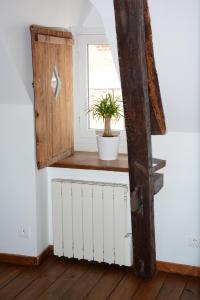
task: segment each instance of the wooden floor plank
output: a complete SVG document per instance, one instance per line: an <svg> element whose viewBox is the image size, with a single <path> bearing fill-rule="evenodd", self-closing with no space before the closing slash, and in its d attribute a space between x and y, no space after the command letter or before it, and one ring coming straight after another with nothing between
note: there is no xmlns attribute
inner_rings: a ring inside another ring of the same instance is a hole
<svg viewBox="0 0 200 300"><path fill-rule="evenodd" d="M24 300L33 299L37 299L49 286L55 282L55 280L63 274L69 266L69 265L66 261L66 260L59 259L53 263L51 267L46 271L41 273L39 277L31 283L28 287L24 289L22 293L18 294L18 296L14 299Z"/></svg>
<svg viewBox="0 0 200 300"><path fill-rule="evenodd" d="M167 274L162 272L158 272L154 278L150 279L144 279L142 282L142 283L137 291L132 298L132 299L137 300L152 300L156 299L157 296L166 278Z"/></svg>
<svg viewBox="0 0 200 300"><path fill-rule="evenodd" d="M89 264L81 261L82 262L74 261L71 268L70 268L63 273L39 298L41 300L57 300L61 298L74 284L77 288L76 284L78 280L89 268Z"/></svg>
<svg viewBox="0 0 200 300"><path fill-rule="evenodd" d="M182 276L174 274L169 274L166 279L156 299L157 300L179 300L186 284L188 278L186 276Z"/></svg>
<svg viewBox="0 0 200 300"><path fill-rule="evenodd" d="M54 256L49 258L39 267L24 267L6 264L0 264L0 300L7 300L16 299L21 300L25 299L55 300L80 300L84 299L99 300L127 300L131 299L138 300L200 300L200 278L184 276L161 272L158 272L153 279L140 279L134 275L131 269L123 267L84 261L80 261L73 259L59 258Z"/></svg>
<svg viewBox="0 0 200 300"><path fill-rule="evenodd" d="M10 281L4 288L0 289L0 299L7 300L13 299L16 296L28 286L32 282L43 272L47 270L55 263L55 259L49 258L51 259L46 260L41 266L32 268L33 267L26 267L23 272L20 273L15 279L15 280Z"/></svg>
<svg viewBox="0 0 200 300"><path fill-rule="evenodd" d="M89 268L87 272L83 274L79 280L78 280L74 286L73 286L68 290L65 293L61 299L62 300L68 299L72 300L76 300L85 299L85 297L96 284L100 279L102 276L106 271L108 267L107 265L101 264L92 264Z"/></svg>
<svg viewBox="0 0 200 300"><path fill-rule="evenodd" d="M0 274L0 289L4 287L5 286L17 276L24 270L24 268L19 266L12 265L6 264L8 265L3 265Z"/></svg>
<svg viewBox="0 0 200 300"><path fill-rule="evenodd" d="M187 283L181 297L181 300L200 300L200 278L190 278Z"/></svg>
<svg viewBox="0 0 200 300"><path fill-rule="evenodd" d="M139 287L142 281L142 280L135 276L132 270L130 271L126 270L127 274L124 277L120 282L118 286L116 287L112 293L109 298L109 300L115 300L130 299L135 293Z"/></svg>
<svg viewBox="0 0 200 300"><path fill-rule="evenodd" d="M0 274L6 267L10 266L9 265L5 263L1 263L0 266Z"/></svg>
<svg viewBox="0 0 200 300"><path fill-rule="evenodd" d="M104 300L108 298L112 292L123 278L125 276L125 272L124 268L110 266L108 270L104 273L102 277L90 292L84 299L93 300Z"/></svg>

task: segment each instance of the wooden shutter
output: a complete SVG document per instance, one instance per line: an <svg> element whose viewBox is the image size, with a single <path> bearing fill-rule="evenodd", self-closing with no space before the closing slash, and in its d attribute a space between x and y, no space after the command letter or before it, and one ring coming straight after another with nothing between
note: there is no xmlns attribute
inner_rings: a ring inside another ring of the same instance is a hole
<svg viewBox="0 0 200 300"><path fill-rule="evenodd" d="M35 105L36 148L37 164L39 169L40 168L46 167L72 154L73 150L73 110L72 87L72 48L73 42L71 33L61 30L36 26L35 24L30 27L31 32L32 44L33 81Z"/></svg>

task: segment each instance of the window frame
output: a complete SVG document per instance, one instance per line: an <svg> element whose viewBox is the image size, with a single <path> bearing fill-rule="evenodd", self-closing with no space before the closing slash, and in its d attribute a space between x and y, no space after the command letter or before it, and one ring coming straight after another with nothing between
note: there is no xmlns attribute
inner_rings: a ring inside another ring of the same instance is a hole
<svg viewBox="0 0 200 300"><path fill-rule="evenodd" d="M88 111L89 88L89 75L88 60L88 56L87 45L89 44L96 45L109 44L104 34L81 34L77 36L77 58L76 56L77 65L76 63L77 72L75 80L76 84L75 88L77 93L75 97L76 98L75 113L75 130L76 134L75 141L75 147L77 150L90 151L97 151L96 140L96 131L101 132L101 130L89 128L87 109ZM115 130L118 132L120 131L120 146L119 153L127 153L126 138L126 130Z"/></svg>

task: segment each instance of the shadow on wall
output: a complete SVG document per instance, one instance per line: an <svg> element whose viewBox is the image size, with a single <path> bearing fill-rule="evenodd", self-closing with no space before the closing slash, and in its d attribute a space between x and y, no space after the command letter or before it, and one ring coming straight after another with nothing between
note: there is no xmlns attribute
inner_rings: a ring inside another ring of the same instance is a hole
<svg viewBox="0 0 200 300"><path fill-rule="evenodd" d="M10 63L16 70L15 76L21 80L30 99L33 103L32 76L31 42L30 36L29 25L36 24L44 26L68 28L77 25L79 21L82 6L85 0L78 0L74 1L68 0L59 0L59 6L58 1L54 0L50 1L46 0L41 1L37 0L31 1L21 0L15 3L11 0L2 0L1 3L2 10L0 12L0 22L1 24L0 39L4 46L8 55ZM22 101L17 96L18 101Z"/></svg>

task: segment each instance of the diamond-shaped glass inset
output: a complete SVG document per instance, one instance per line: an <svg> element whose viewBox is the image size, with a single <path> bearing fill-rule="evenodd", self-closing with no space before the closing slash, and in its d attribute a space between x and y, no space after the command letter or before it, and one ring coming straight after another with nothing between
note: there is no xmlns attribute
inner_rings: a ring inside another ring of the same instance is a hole
<svg viewBox="0 0 200 300"><path fill-rule="evenodd" d="M61 81L58 73L57 67L55 66L53 70L53 72L51 80L51 85L53 92L54 96L57 98L60 92Z"/></svg>

